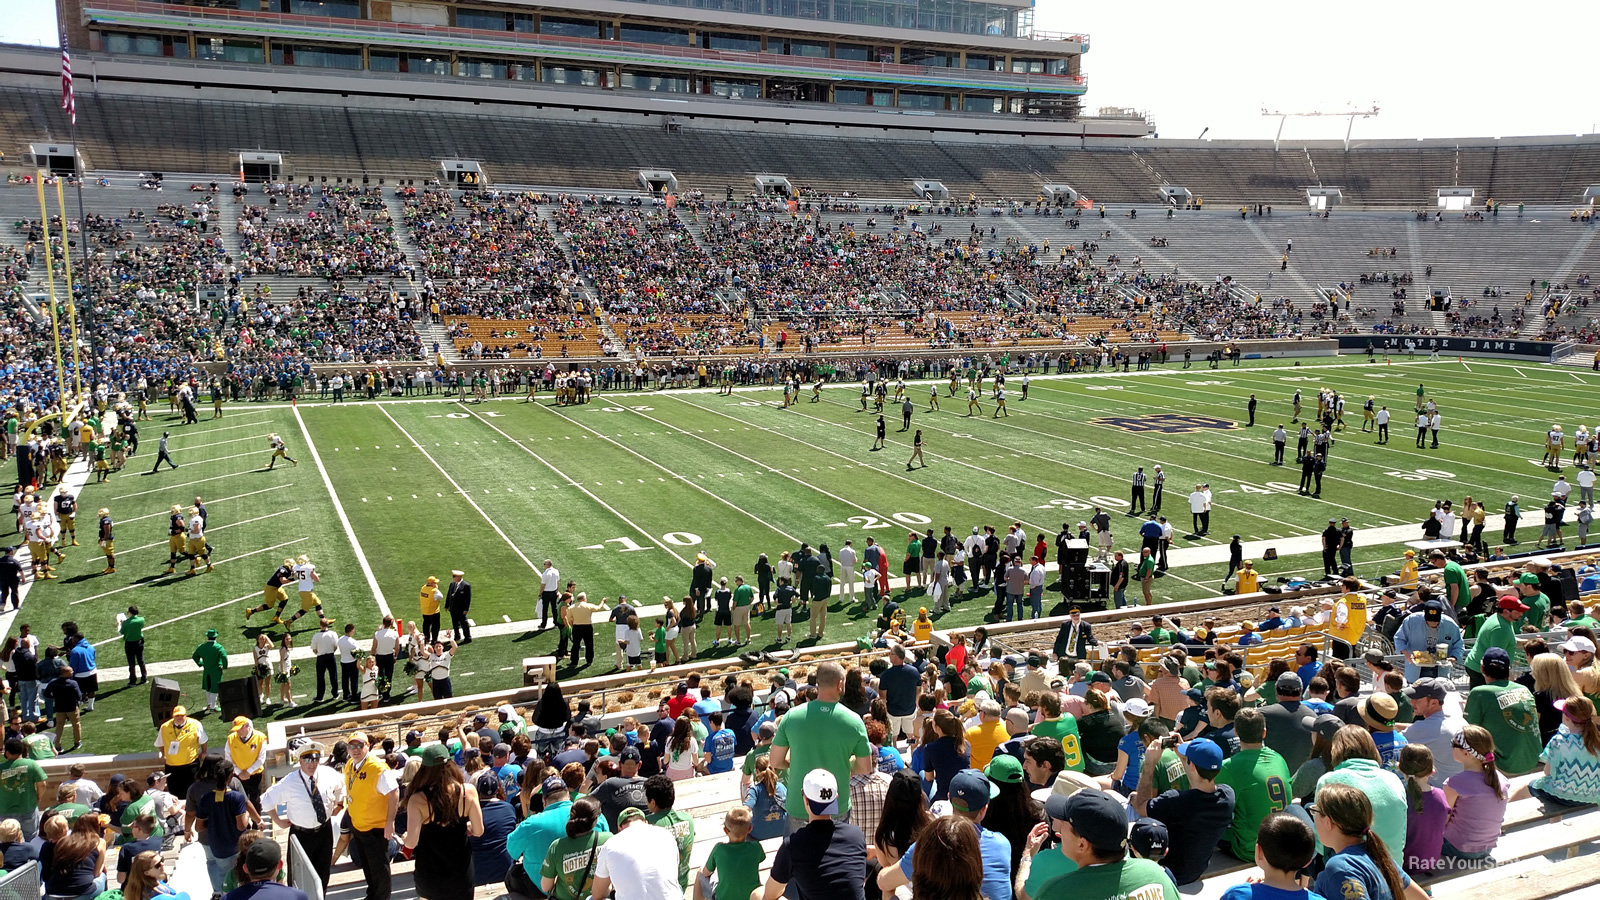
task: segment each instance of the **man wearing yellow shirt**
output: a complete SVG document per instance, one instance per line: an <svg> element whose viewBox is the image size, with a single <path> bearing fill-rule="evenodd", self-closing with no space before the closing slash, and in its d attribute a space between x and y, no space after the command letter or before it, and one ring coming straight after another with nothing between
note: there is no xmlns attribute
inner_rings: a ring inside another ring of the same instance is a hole
<svg viewBox="0 0 1600 900"><path fill-rule="evenodd" d="M998 747L1010 738L1002 717L1002 709L998 702L990 698L985 698L977 704L981 723L967 730L967 738L971 748L971 765L975 768L982 768L988 765Z"/></svg>
<svg viewBox="0 0 1600 900"><path fill-rule="evenodd" d="M1238 577L1236 593L1241 595L1259 592L1259 574L1254 568L1251 560L1246 559L1242 561Z"/></svg>
<svg viewBox="0 0 1600 900"><path fill-rule="evenodd" d="M188 717L186 707L173 706L171 719L160 726L155 744L164 771L168 773L169 792L177 796L184 796L194 779L198 761L204 757L207 751L208 737L199 722Z"/></svg>
<svg viewBox="0 0 1600 900"><path fill-rule="evenodd" d="M585 651L585 667L592 664L594 656L594 627L593 622L595 615L604 616L610 608L605 597L596 603L588 601L586 593L579 593L570 611L572 626L572 637L570 663L576 669L581 644Z"/></svg>
<svg viewBox="0 0 1600 900"><path fill-rule="evenodd" d="M1342 586L1346 593L1335 602L1326 630L1334 640L1333 652L1336 657L1343 659L1350 658L1353 646L1364 633L1368 618L1366 598L1359 593L1360 582L1351 576L1342 579Z"/></svg>
<svg viewBox="0 0 1600 900"><path fill-rule="evenodd" d="M1415 591L1418 586L1418 565L1415 558L1415 550L1405 550L1402 564L1400 568L1396 587L1402 590Z"/></svg>
<svg viewBox="0 0 1600 900"><path fill-rule="evenodd" d="M441 606L443 599L443 594L439 587L439 579L435 576L428 576L425 583L421 588L419 600L423 620L422 627L424 640L430 645L438 640L441 627Z"/></svg>
<svg viewBox="0 0 1600 900"><path fill-rule="evenodd" d="M265 750L266 735L254 728L251 720L243 715L233 719L225 751L227 758L233 762L236 776L240 779L247 797L257 811L261 809L260 800L266 759Z"/></svg>
<svg viewBox="0 0 1600 900"><path fill-rule="evenodd" d="M369 753L370 742L364 732L356 732L346 741L351 755L344 771L346 802L350 820L352 857L362 868L366 885L365 900L389 900L391 893L391 877L389 859L389 842L394 836L394 821L398 806L399 778L376 754Z"/></svg>

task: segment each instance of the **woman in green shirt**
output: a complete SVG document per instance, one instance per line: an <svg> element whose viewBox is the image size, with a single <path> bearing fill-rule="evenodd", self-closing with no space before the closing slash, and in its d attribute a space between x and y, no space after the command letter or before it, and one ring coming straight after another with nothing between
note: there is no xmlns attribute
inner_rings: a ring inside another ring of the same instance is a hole
<svg viewBox="0 0 1600 900"><path fill-rule="evenodd" d="M551 844L540 869L540 887L551 900L582 900L589 897L599 848L613 835L594 831L601 812L600 803L592 798L586 797L572 804L566 828L566 836L558 839Z"/></svg>

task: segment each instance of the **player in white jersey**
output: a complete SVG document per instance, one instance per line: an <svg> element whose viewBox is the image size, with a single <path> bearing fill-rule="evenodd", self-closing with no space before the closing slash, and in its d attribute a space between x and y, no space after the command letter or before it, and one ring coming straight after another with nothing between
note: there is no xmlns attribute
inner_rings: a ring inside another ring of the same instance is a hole
<svg viewBox="0 0 1600 900"><path fill-rule="evenodd" d="M210 572L214 568L210 560L210 550L204 535L205 520L196 506L189 509L190 516L185 534L185 553L190 561L190 568L187 574L195 574L201 559L205 561L205 571Z"/></svg>
<svg viewBox="0 0 1600 900"><path fill-rule="evenodd" d="M968 411L967 415L971 416L975 410L978 415L982 415L982 409L980 404L978 391L973 387L968 387Z"/></svg>
<svg viewBox="0 0 1600 900"><path fill-rule="evenodd" d="M297 584L301 607L288 621L287 625L291 627L294 622L311 610L315 610L319 620L335 621L325 616L321 600L315 591L320 582L320 576L317 572L314 564L310 562L307 556L303 555L297 558L293 571Z"/></svg>
<svg viewBox="0 0 1600 900"><path fill-rule="evenodd" d="M1557 424L1553 424L1547 433L1544 454L1540 464L1550 467L1560 467L1561 460L1564 444L1564 437L1561 426Z"/></svg>
<svg viewBox="0 0 1600 900"><path fill-rule="evenodd" d="M938 382L931 382L930 387L929 412L940 410L939 400L938 387Z"/></svg>
<svg viewBox="0 0 1600 900"><path fill-rule="evenodd" d="M998 418L1003 414L1009 418L1009 413L1006 406L1006 391L1002 388L995 391L995 398L997 405L993 417Z"/></svg>
<svg viewBox="0 0 1600 900"><path fill-rule="evenodd" d="M276 459L283 458L290 462L292 466L297 466L297 461L288 455L286 451L286 445L283 439L276 433L269 434L269 445L273 451L266 469L270 470L274 467Z"/></svg>

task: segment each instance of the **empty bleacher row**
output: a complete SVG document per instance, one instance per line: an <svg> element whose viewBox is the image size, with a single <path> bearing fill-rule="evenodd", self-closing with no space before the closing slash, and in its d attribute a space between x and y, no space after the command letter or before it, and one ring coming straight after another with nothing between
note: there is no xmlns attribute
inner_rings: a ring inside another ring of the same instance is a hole
<svg viewBox="0 0 1600 900"><path fill-rule="evenodd" d="M669 134L653 121L629 125L533 118L521 110L496 111L464 106L459 113L421 113L369 103L323 105L182 99L112 93L109 88L79 93L79 138L93 166L132 171L227 172L236 168L239 149L281 150L299 176L427 177L439 158L480 159L499 183L610 189L632 188L639 168L671 169L685 188L745 193L753 173L774 172L818 193L910 198L912 179L940 179L955 197L1033 199L1045 183L1069 183L1097 203L1151 202L1163 182L1180 185L1211 206L1262 203L1284 208L1301 204L1306 185L1343 187L1347 202L1408 206L1431 205L1436 187L1461 184L1506 203L1576 203L1587 185L1600 181L1600 143L1540 141L1404 148L1379 144L1342 149L1184 142L981 143L842 134L835 136L733 131L697 124ZM7 159L18 158L27 141L63 136L54 94L34 87L0 86L0 127ZM155 122L179 123L181 127L151 128Z"/></svg>

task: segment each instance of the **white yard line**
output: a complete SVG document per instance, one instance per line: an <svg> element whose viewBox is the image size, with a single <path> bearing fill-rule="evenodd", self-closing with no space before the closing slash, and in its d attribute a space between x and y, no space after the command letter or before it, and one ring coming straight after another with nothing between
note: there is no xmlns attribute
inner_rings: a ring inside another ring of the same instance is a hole
<svg viewBox="0 0 1600 900"><path fill-rule="evenodd" d="M516 544L500 527L472 498L469 492L463 489L455 480L407 430L401 426L387 410L380 406L380 410L391 423L449 482L456 492L470 504L522 561L536 574L543 572Z"/></svg>
<svg viewBox="0 0 1600 900"><path fill-rule="evenodd" d="M380 612L380 616L389 616L391 612L368 559L362 549L349 519L298 408L294 406L294 416L300 428L307 448L320 475L333 506Z"/></svg>
<svg viewBox="0 0 1600 900"><path fill-rule="evenodd" d="M207 447L223 445L233 443L248 441L259 440L266 438L267 434L261 434L242 438L214 442L183 447L177 449L183 451L195 450Z"/></svg>
<svg viewBox="0 0 1600 900"><path fill-rule="evenodd" d="M290 482L276 486L229 497L214 499L206 503L208 507L233 500L292 487L295 483ZM154 513L120 520L117 524L122 524L157 517L170 515L170 511L161 511Z"/></svg>
<svg viewBox="0 0 1600 900"><path fill-rule="evenodd" d="M196 432L180 433L175 435L171 435L170 440L176 440L193 435L199 437L223 431L255 426L270 421L266 418L217 428L205 428ZM275 408L288 408L287 405Z"/></svg>
<svg viewBox="0 0 1600 900"><path fill-rule="evenodd" d="M562 413L555 413L559 417L590 432L605 441L614 445L681 482L689 485L759 524L784 537L796 545L803 543L802 539L788 533L762 518L746 510L707 488L694 482L687 476L680 474L602 433ZM555 409L540 406L548 411L555 412Z"/></svg>
<svg viewBox="0 0 1600 900"><path fill-rule="evenodd" d="M138 588L155 586L164 582L188 577L187 573L176 573L157 578L146 582L142 582L72 601L71 605L77 605L121 593ZM268 552L308 540L305 536L289 541L241 554L214 562L212 565L220 565Z"/></svg>
<svg viewBox="0 0 1600 900"><path fill-rule="evenodd" d="M184 465L197 465L218 462L248 456L260 456L263 451L258 451L215 458L208 458L182 462L176 464L180 467ZM120 473L118 477L123 478L157 474L155 470L142 470L138 471ZM176 450L169 448L169 455L184 452L180 449Z"/></svg>
<svg viewBox="0 0 1600 900"><path fill-rule="evenodd" d="M505 432L487 418L480 415L462 403L457 403L461 408L475 419L491 428L514 445L528 453L558 476L561 480L575 487L638 533L653 542L658 542L659 538L642 528L596 495L581 483L568 476L522 442ZM670 547L662 543L661 548L685 565L692 568L694 563L680 555Z"/></svg>
<svg viewBox="0 0 1600 900"><path fill-rule="evenodd" d="M261 592L257 591L232 600L225 601L202 609L195 610L173 618L144 626L145 631L164 626L250 599L262 596ZM94 646L98 647L123 639L118 636L95 642Z"/></svg>
<svg viewBox="0 0 1600 900"><path fill-rule="evenodd" d="M206 531L207 535L230 528L263 520L299 511L300 506L220 526ZM125 550L119 549L117 555L122 556L130 553L157 547L168 547L168 541L159 541Z"/></svg>
<svg viewBox="0 0 1600 900"><path fill-rule="evenodd" d="M243 471L205 478L187 482L121 495L110 499L107 503L113 503L120 500L156 493L172 491L186 487L218 480L256 473L259 469L251 469Z"/></svg>

